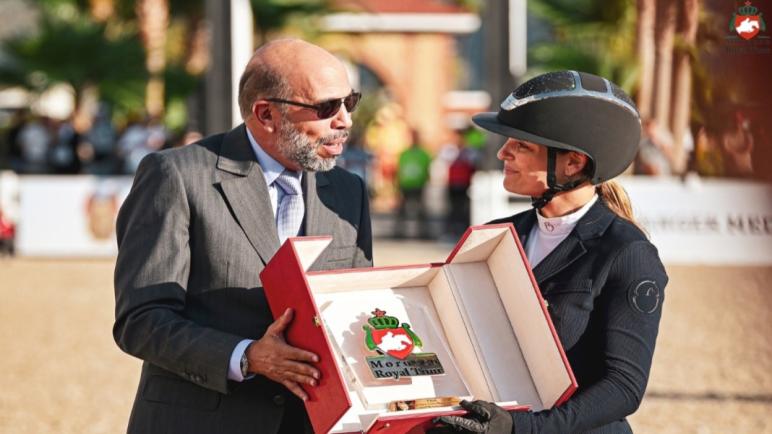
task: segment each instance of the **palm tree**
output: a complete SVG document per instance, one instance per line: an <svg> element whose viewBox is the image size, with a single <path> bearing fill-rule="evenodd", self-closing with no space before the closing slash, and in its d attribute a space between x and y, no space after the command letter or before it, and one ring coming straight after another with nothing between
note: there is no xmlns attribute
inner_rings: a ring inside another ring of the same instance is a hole
<svg viewBox="0 0 772 434"><path fill-rule="evenodd" d="M678 8L676 3L671 0L657 0L657 20L655 33L656 57L655 80L656 85L653 116L659 126L667 129L670 124L670 110L671 106L673 51Z"/></svg>
<svg viewBox="0 0 772 434"><path fill-rule="evenodd" d="M692 73L692 63L696 56L695 45L699 21L699 0L686 0L680 3L680 18L677 29L678 41L674 55L674 65L672 101L672 110L670 127L674 138L674 145L673 154L678 157L674 163L676 171L680 173L685 171L687 162L683 156L684 136L688 133L691 111Z"/></svg>
<svg viewBox="0 0 772 434"><path fill-rule="evenodd" d="M74 91L76 115L81 112L86 96L98 92L102 98L120 108L133 110L137 103L141 104L141 87L147 76L142 65L142 48L131 31L108 32L106 24L96 22L88 16L65 2L41 2L41 22L36 32L6 41L2 48L7 60L0 65L0 83L11 86L20 86L34 93L40 93L57 84L64 83L70 85Z"/></svg>
<svg viewBox="0 0 772 434"><path fill-rule="evenodd" d="M656 54L654 36L655 32L656 10L656 0L637 0L637 53L640 64L639 73L639 86L637 94L637 105L640 113L643 118L650 118L652 110L654 87L654 77Z"/></svg>
<svg viewBox="0 0 772 434"><path fill-rule="evenodd" d="M528 5L536 15L547 20L553 28L553 41L538 45L531 50L529 63L552 69L577 69L608 77L636 96L641 117L655 119L659 127L671 132L674 140L671 165L675 174L686 170L686 156L683 151L683 139L687 135L694 105L692 91L695 78L702 84L707 80L705 72L697 63L696 42L698 35L700 0L688 0L677 2L666 0L577 0L534 0ZM629 32L635 28L635 35Z"/></svg>
<svg viewBox="0 0 772 434"><path fill-rule="evenodd" d="M139 31L146 55L145 65L150 75L147 85L146 98L146 111L151 116L158 116L162 114L164 107L164 82L163 75L166 65L166 50L167 30L169 23L169 5L168 0L138 0L136 4L136 12Z"/></svg>

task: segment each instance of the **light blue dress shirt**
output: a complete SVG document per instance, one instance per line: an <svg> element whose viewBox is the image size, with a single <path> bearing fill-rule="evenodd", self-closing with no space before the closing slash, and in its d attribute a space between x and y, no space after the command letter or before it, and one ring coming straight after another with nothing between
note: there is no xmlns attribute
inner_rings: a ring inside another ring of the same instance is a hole
<svg viewBox="0 0 772 434"><path fill-rule="evenodd" d="M277 214L278 204L284 195L283 190L273 183L285 169L283 165L270 156L256 141L247 127L246 129L248 138L263 173L268 190L275 219ZM238 343L234 349L230 359L228 374L228 379L240 382L245 380L241 372L240 364L241 358L248 346L254 340L248 339L244 339ZM250 376L245 379L253 378Z"/></svg>

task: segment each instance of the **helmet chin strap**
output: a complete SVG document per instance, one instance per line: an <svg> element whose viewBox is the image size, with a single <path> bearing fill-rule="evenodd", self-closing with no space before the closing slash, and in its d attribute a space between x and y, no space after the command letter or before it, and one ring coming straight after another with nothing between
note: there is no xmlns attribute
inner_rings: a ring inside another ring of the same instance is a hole
<svg viewBox="0 0 772 434"><path fill-rule="evenodd" d="M588 179L585 175L580 178L563 184L557 183L555 167L557 154L556 148L548 147L547 170L547 178L548 188L541 196L535 197L531 197L532 206L538 210L545 206L560 192L572 190L584 182Z"/></svg>

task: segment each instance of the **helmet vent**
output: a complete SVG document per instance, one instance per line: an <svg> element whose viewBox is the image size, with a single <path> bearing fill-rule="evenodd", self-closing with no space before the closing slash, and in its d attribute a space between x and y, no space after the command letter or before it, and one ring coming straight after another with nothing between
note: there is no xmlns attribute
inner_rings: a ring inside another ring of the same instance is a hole
<svg viewBox="0 0 772 434"><path fill-rule="evenodd" d="M580 72L581 86L586 90L604 93L608 92L605 81L601 77L588 74Z"/></svg>
<svg viewBox="0 0 772 434"><path fill-rule="evenodd" d="M514 95L518 99L526 98L530 96L557 91L575 90L575 83L573 74L569 71L561 71L541 75L530 80L518 87Z"/></svg>

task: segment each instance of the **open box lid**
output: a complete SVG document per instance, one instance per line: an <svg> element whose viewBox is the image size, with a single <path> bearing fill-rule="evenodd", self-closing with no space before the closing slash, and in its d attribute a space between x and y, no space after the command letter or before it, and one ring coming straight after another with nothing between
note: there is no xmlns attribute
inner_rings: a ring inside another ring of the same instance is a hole
<svg viewBox="0 0 772 434"><path fill-rule="evenodd" d="M507 223L469 227L445 262L445 269L455 277L457 287L475 288L476 282L464 274L464 264L486 262L497 290L494 297L499 299L516 336L515 340L523 355L525 364L532 377L541 379L534 384L541 405L534 405L535 410L550 408L562 404L575 392L577 385L574 375L555 329L523 248L513 225ZM472 307L477 303L479 310L485 309L480 295L473 291L458 291L463 306ZM478 343L488 343L489 350L501 344L497 341L500 337L490 337L480 332L469 322L468 327ZM454 273L454 268L462 269L461 273ZM488 383L494 383L495 374ZM496 384L490 384L491 388L497 388ZM543 345L551 341L554 345ZM503 371L501 367L492 371ZM492 360L494 365L500 361Z"/></svg>
<svg viewBox="0 0 772 434"><path fill-rule="evenodd" d="M294 318L285 334L286 340L292 345L315 353L321 361L316 365L320 372L319 384L315 387L303 387L309 397L304 403L315 432L324 433L330 431L352 405L343 378L335 359L330 341L324 330L319 311L312 295L305 275L306 271L332 240L331 236L291 238L283 244L260 274L262 284L273 316L277 318L288 308L294 309Z"/></svg>
<svg viewBox="0 0 772 434"><path fill-rule="evenodd" d="M537 392L539 398L534 409L550 408L563 402L576 390L576 382L545 306L512 224L478 226L469 228L450 255L445 263L422 266L432 268L439 267L453 279L454 274L462 284L473 287L474 282L464 283L463 267L478 262L486 262L497 285L505 291L519 285L511 294L498 294L514 330L521 328L534 336L517 337L517 343L523 352L527 368L548 385ZM352 406L347 385L321 318L306 272L331 242L331 237L296 237L285 242L261 273L263 287L274 317L279 317L289 306L295 310L295 318L286 333L287 341L293 345L316 353L320 358L321 379L316 387L303 387L310 396L305 405L315 432L329 432ZM381 432L407 432L429 423L431 417L427 416L420 420L413 416L390 413L378 418L368 431L391 424L391 429ZM364 270L368 274L372 271L379 275L387 270L420 267L414 265L403 267L382 267ZM362 273L364 269L315 272L308 275L344 273ZM539 323L536 332L530 322ZM545 359L538 355L546 352L550 353ZM489 357L494 365L498 362L495 357ZM494 375L501 370L491 369ZM555 345L542 345L548 341Z"/></svg>

